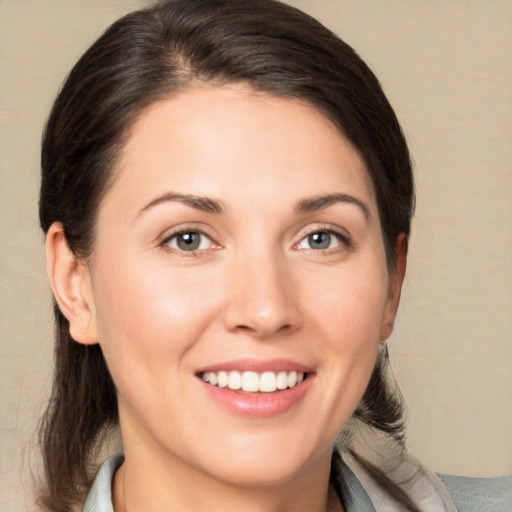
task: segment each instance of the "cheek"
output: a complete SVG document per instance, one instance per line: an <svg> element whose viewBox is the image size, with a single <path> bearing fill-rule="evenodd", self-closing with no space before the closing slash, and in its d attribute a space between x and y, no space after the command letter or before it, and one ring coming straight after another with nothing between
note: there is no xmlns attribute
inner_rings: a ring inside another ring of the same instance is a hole
<svg viewBox="0 0 512 512"><path fill-rule="evenodd" d="M182 412L182 404L175 399L185 392L183 386L191 370L189 355L211 315L211 310L214 306L210 300L200 300L195 293L197 286L156 272L132 273L128 279L121 267L116 272L106 276L102 285L97 287L98 305L98 328L100 335L100 345L117 390L121 409L135 417L151 431L150 425L166 425Z"/></svg>
<svg viewBox="0 0 512 512"><path fill-rule="evenodd" d="M380 341L380 326L386 302L387 274L376 271L379 267L370 267L374 270L358 272L354 271L324 282L323 293L318 293L310 316L315 319L317 338L326 342L316 348L324 367L322 386L326 389L337 412L333 418L334 432L348 420L364 392L374 367Z"/></svg>
<svg viewBox="0 0 512 512"><path fill-rule="evenodd" d="M386 304L387 292L387 274L372 266L368 269L349 269L336 275L330 275L322 281L317 280L318 286L314 295L307 299L310 303L310 310L317 323L317 327L330 334L328 337L337 349L357 350L362 349L370 344L379 344L380 328Z"/></svg>
<svg viewBox="0 0 512 512"><path fill-rule="evenodd" d="M208 323L215 308L214 295L201 289L193 275L188 279L182 276L178 279L170 272L157 271L142 265L120 264L107 275L96 275L95 297L99 338L101 346L115 382L120 385L126 379L126 375L157 374L158 368L166 369L165 373L182 371L181 365L184 356L197 340L206 323ZM130 272L124 270L129 267ZM132 269L144 269L138 271Z"/></svg>

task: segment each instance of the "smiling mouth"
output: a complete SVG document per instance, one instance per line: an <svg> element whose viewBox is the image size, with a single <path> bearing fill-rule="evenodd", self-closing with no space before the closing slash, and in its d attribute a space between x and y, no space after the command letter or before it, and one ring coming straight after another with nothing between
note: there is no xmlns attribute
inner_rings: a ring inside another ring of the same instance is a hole
<svg viewBox="0 0 512 512"><path fill-rule="evenodd" d="M308 373L297 371L280 371L278 372L268 371L260 373L252 371L246 371L242 372L236 371L219 371L217 372L203 372L198 375L204 382L215 387L224 388L242 393L272 393L296 387L300 384L308 377Z"/></svg>

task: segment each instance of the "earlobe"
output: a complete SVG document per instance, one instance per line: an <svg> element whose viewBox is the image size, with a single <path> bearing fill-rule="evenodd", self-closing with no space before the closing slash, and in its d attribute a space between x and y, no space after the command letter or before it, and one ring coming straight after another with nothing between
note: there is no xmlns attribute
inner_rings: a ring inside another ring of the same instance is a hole
<svg viewBox="0 0 512 512"><path fill-rule="evenodd" d="M89 269L86 262L78 260L67 244L62 224L56 222L51 225L46 236L45 250L46 254L46 265L47 273L54 296L61 312L68 319L71 337L77 342L84 344L94 344L98 342L93 293Z"/></svg>
<svg viewBox="0 0 512 512"><path fill-rule="evenodd" d="M389 338L393 331L397 311L400 299L402 285L405 274L407 261L408 239L406 233L400 233L396 242L396 263L394 269L391 271L390 276L387 301L381 325L380 340L382 343Z"/></svg>

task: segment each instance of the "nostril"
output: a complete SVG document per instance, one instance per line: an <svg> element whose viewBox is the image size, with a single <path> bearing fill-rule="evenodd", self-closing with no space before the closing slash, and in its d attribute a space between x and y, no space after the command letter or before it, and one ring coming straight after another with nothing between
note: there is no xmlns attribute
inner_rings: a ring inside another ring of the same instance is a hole
<svg viewBox="0 0 512 512"><path fill-rule="evenodd" d="M225 308L223 312L223 321L227 330L232 332L236 331L245 333L255 337L264 338L280 333L292 332L299 324L301 317L298 306L297 295L290 288L294 282L282 269L276 268L276 259L273 257L272 261L260 262L257 266L253 259L249 266L246 259L241 269L232 268L231 276L236 274L243 277L234 281L230 281L226 293Z"/></svg>
<svg viewBox="0 0 512 512"><path fill-rule="evenodd" d="M265 338L273 336L277 334L286 334L294 330L293 324L289 323L282 325L276 325L269 322L254 322L248 325L244 324L237 325L233 328L229 330L236 331L259 338Z"/></svg>

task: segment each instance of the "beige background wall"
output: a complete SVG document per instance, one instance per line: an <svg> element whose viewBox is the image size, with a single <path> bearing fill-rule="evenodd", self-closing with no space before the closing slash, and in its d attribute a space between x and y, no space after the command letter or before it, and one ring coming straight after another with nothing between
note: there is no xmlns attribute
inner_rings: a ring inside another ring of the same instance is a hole
<svg viewBox="0 0 512 512"><path fill-rule="evenodd" d="M511 0L297 0L293 3L319 18L356 48L378 75L401 120L412 149L416 165L418 203L407 278L397 329L390 342L393 365L410 410L409 444L411 451L437 471L487 476L512 472L512 4ZM142 0L0 0L0 386L0 509L7 511L30 510L30 500L21 486L30 484L27 475L22 478L21 465L37 467L30 454L35 426L47 395L51 372L52 333L49 294L43 269L42 238L37 226L38 156L41 128L61 80L79 55L109 23L132 8L149 3Z"/></svg>

